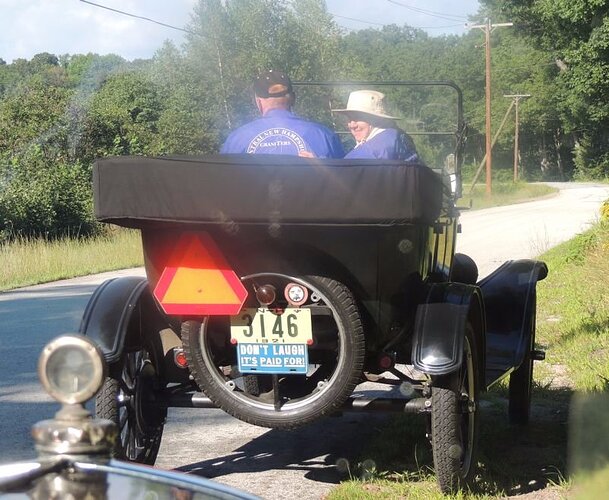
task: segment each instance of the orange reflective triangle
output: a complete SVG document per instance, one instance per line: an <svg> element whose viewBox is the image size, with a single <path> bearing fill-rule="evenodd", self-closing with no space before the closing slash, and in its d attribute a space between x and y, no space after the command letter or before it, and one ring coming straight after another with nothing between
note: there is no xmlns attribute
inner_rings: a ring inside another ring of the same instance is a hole
<svg viewBox="0 0 609 500"><path fill-rule="evenodd" d="M185 233L180 236L165 268L153 292L166 314L195 315L233 315L239 312L247 296L247 291L236 274L230 267L211 238L207 233Z"/></svg>
<svg viewBox="0 0 609 500"><path fill-rule="evenodd" d="M193 304L225 304L240 303L239 298L226 279L224 275L220 270L210 269L197 269L178 267L163 297L163 302L170 303Z"/></svg>

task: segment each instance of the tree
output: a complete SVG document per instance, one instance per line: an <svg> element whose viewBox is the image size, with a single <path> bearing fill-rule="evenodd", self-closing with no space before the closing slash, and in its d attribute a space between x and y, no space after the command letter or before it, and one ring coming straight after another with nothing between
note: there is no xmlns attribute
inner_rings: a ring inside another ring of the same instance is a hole
<svg viewBox="0 0 609 500"><path fill-rule="evenodd" d="M24 80L12 80L0 102L0 241L18 236L35 236L54 237L62 235L86 235L96 230L91 210L90 171L70 156L69 147L72 123L69 111L74 92L62 85L66 81L63 68L57 66L57 59L47 53L35 58L33 64L18 62L17 69L8 64L7 71L22 73Z"/></svg>
<svg viewBox="0 0 609 500"><path fill-rule="evenodd" d="M92 217L90 180L91 170L90 162L97 153L107 154L106 150L96 149L97 144L87 143L86 126L90 121L89 94L83 93L76 82L70 80L67 69L69 57L58 58L51 54L43 53L35 56L31 61L19 60L12 64L0 67L2 90L0 97L0 239L12 238L19 235L53 237L64 235L86 235L96 231L97 227Z"/></svg>
<svg viewBox="0 0 609 500"><path fill-rule="evenodd" d="M53 238L65 236L75 237L91 235L99 229L93 217L90 183L90 177L79 164L69 165L60 163L48 168L27 171L17 169L12 174L9 183L6 177L0 176L0 242L18 237L38 237Z"/></svg>
<svg viewBox="0 0 609 500"><path fill-rule="evenodd" d="M120 71L121 67L126 66L126 62L122 57L112 54L101 56L97 54L89 53L85 55L79 54L64 57L62 63L67 73L69 86L75 87L84 92L92 92L97 90L101 87L108 76L116 71Z"/></svg>
<svg viewBox="0 0 609 500"><path fill-rule="evenodd" d="M198 79L198 74L182 53L171 42L166 42L164 46L156 53L149 71L150 77L158 87L163 106L157 122L157 132L154 148L157 153L176 154L205 154L217 151L219 146L219 137L217 129L214 125L215 119L209 112L210 105L217 101L217 97L211 95Z"/></svg>
<svg viewBox="0 0 609 500"><path fill-rule="evenodd" d="M68 89L55 86L49 88L45 82L32 77L28 84L21 85L13 92L0 101L0 158L12 158L16 161L28 157L30 150L38 148L41 153L40 157L46 165L54 161L66 161L67 119L65 111L72 94ZM34 169L39 167L38 162L30 162L30 168Z"/></svg>
<svg viewBox="0 0 609 500"><path fill-rule="evenodd" d="M149 79L145 73L128 71L110 76L102 87L93 97L89 106L87 122L83 135L83 142L93 149L84 153L87 158L108 154L152 154L156 152L151 150L157 133L157 123L163 107L157 86Z"/></svg>
<svg viewBox="0 0 609 500"><path fill-rule="evenodd" d="M560 98L555 104L560 114L565 131L574 137L574 160L578 174L583 176L604 177L609 176L609 154L606 145L609 141L609 80L606 76L609 72L609 20L606 2L602 0L486 0L482 3L501 10L513 19L519 32L551 55L559 71L556 80Z"/></svg>
<svg viewBox="0 0 609 500"><path fill-rule="evenodd" d="M295 79L325 79L339 73L341 55L337 49L340 33L327 11L324 2L320 0L236 0L227 3L217 0L199 0L195 8L186 50L186 59L190 67L198 75L200 84L216 101L209 104L209 116L215 117L215 128L221 131L221 136L225 136L228 130L252 118L257 113L252 100L251 82L256 75L269 68L284 69Z"/></svg>

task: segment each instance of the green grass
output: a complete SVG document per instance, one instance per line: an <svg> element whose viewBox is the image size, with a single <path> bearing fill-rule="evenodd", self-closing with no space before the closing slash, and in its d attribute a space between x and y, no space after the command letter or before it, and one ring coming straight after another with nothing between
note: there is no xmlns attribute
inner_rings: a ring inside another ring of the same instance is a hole
<svg viewBox="0 0 609 500"><path fill-rule="evenodd" d="M575 388L582 391L601 391L609 389L609 295L607 291L607 277L609 273L609 222L603 222L591 230L578 236L572 240L547 252L544 257L551 271L550 277L539 285L538 338L552 355L553 362L566 368L568 377L572 380Z"/></svg>
<svg viewBox="0 0 609 500"><path fill-rule="evenodd" d="M609 486L609 345L609 294L606 289L609 272L609 221L605 220L589 231L551 250L540 257L549 266L549 276L538 285L537 322L537 346L547 351L546 361L536 362L531 422L525 427L513 427L507 424L507 385L502 383L484 397L481 410L481 436L479 454L479 476L467 498L499 498L549 488L558 496L582 499L603 498ZM374 463L373 476L354 466L350 477L331 492L327 499L419 498L424 499L444 498L435 483L429 446L424 435L423 419L406 415L395 418L370 441L358 461Z"/></svg>
<svg viewBox="0 0 609 500"><path fill-rule="evenodd" d="M505 205L528 201L550 195L555 194L558 190L544 184L533 184L522 182L501 182L495 181L492 186L492 193L490 197L486 195L484 184L477 184L470 195L470 186L464 184L463 189L464 197L458 202L459 206L469 206L471 201L472 210Z"/></svg>
<svg viewBox="0 0 609 500"><path fill-rule="evenodd" d="M121 229L109 229L104 235L89 239L71 239L67 238L49 242L41 239L20 239L10 243L0 244L0 261L3 269L0 275L0 291L18 287L101 272L138 266L142 266L143 258L139 232Z"/></svg>

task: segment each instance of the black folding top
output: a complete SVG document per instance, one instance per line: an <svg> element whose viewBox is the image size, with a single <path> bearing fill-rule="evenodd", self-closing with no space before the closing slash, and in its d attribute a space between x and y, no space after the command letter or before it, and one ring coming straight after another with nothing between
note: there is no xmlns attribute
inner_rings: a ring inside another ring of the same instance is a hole
<svg viewBox="0 0 609 500"><path fill-rule="evenodd" d="M95 214L99 220L129 227L142 227L155 222L206 223L254 223L368 225L400 224L414 222L433 222L440 213L442 197L442 181L438 175L425 166L397 161L363 160L324 160L275 155L217 155L202 157L154 157L132 156L103 158L95 162L93 175Z"/></svg>

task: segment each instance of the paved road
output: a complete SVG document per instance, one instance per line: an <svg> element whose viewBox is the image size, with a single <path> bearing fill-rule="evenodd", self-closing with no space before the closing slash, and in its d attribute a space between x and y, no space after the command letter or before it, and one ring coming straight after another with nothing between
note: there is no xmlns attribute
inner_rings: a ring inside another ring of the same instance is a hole
<svg viewBox="0 0 609 500"><path fill-rule="evenodd" d="M476 211L466 211L461 215L462 233L458 239L457 250L473 257L477 263L482 277L488 274L506 260L522 258L532 258L584 231L598 221L600 204L609 198L609 186L605 184L557 183L549 184L560 189L558 195L536 201Z"/></svg>
<svg viewBox="0 0 609 500"><path fill-rule="evenodd" d="M170 413L157 465L164 468L178 468L242 488L266 498L320 499L341 477L335 466L337 459L355 460L367 437L376 432L385 417L353 414L324 420L304 429L291 432L263 429L242 423L217 410L173 409ZM51 416L57 407L39 388L36 375L36 361L43 345L56 335L77 330L82 312L93 289L111 274L106 274L31 287L0 294L0 463L33 457L28 431L34 422ZM600 185L564 184L558 196L534 202L465 213L462 218L463 231L457 249L474 257L483 277L505 260L532 257L583 230L596 220L600 203L609 197L609 186ZM142 269L125 271L121 274L142 274Z"/></svg>

